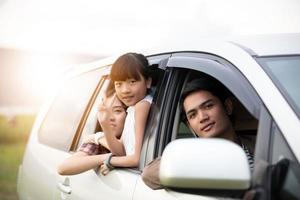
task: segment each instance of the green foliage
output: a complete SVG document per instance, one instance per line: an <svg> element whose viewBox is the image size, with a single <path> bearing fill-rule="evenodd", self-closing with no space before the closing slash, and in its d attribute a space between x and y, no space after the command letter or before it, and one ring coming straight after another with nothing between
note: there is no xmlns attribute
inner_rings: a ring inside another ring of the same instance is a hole
<svg viewBox="0 0 300 200"><path fill-rule="evenodd" d="M22 143L26 142L31 129L34 121L35 116L31 115L22 115L11 118L8 118L4 116L0 116L0 144L8 144L17 143L21 142Z"/></svg>
<svg viewBox="0 0 300 200"><path fill-rule="evenodd" d="M0 116L0 178L0 200L17 200L16 190L17 186L17 178L18 168L22 160L23 155L26 143L27 140L34 121L35 116L30 116L22 115L15 118L9 119L3 116Z"/></svg>

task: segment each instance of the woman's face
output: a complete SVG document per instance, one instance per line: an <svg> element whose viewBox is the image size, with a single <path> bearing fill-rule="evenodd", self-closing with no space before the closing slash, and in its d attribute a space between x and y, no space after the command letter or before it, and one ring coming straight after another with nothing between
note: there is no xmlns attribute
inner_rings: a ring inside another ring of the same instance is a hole
<svg viewBox="0 0 300 200"><path fill-rule="evenodd" d="M123 130L126 116L126 111L123 104L121 102L117 97L116 95L112 95L112 96L105 98L103 103L106 107L108 111L109 126L116 131L113 131L116 133L116 137L120 137Z"/></svg>

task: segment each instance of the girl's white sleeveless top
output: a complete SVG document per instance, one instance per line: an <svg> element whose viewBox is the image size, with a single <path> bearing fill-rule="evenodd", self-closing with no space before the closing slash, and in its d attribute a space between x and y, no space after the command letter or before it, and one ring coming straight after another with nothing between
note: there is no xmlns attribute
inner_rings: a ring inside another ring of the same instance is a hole
<svg viewBox="0 0 300 200"><path fill-rule="evenodd" d="M122 139L124 146L126 154L127 155L133 155L135 150L135 106L129 106L127 109L127 115L125 121L124 128L122 134ZM152 96L148 95L143 99L140 101L146 101L150 103L151 105L152 101Z"/></svg>

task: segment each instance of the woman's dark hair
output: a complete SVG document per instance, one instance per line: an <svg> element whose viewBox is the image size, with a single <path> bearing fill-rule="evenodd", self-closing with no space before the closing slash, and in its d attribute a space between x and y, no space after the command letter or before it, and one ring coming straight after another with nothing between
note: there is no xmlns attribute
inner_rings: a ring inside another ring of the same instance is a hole
<svg viewBox="0 0 300 200"><path fill-rule="evenodd" d="M126 53L118 58L114 63L112 66L111 72L110 76L112 81L124 81L129 78L133 78L139 81L142 75L145 79L147 79L151 76L151 72L148 68L149 63L147 59L144 55L136 53Z"/></svg>
<svg viewBox="0 0 300 200"><path fill-rule="evenodd" d="M180 103L181 112L181 116L186 120L184 106L183 108L183 103L186 97L192 93L200 90L204 90L210 92L215 96L220 99L220 101L224 104L226 99L234 95L221 83L217 80L211 77L205 76L202 77L198 78L191 81L187 83L185 87L181 96Z"/></svg>

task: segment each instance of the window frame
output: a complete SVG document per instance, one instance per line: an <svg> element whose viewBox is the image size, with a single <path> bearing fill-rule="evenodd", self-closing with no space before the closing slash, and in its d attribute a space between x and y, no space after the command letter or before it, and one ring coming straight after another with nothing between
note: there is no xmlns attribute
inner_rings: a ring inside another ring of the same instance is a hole
<svg viewBox="0 0 300 200"><path fill-rule="evenodd" d="M80 126L82 123L83 118L88 108L89 104L91 100L91 95L86 99L86 105L84 106L79 118L79 123L75 125L76 127L74 130L74 132L70 134L70 140L67 144L66 142L67 147L63 148L54 144L48 143L50 142L45 142L41 135L41 131L48 116L52 108L53 110L54 103L59 96L60 94L61 96L60 91L64 91L62 90L57 90L53 95L51 99L52 100L47 103L47 107L39 124L37 132L37 138L39 143L56 149L59 150L69 152L72 147L72 142L76 136L80 131ZM100 76L101 78L101 74L106 73L107 70L105 66L104 67L100 67L95 69L79 71L75 72L71 72L65 75L64 79L60 83L60 84L64 84L69 82L73 79L85 75L89 73L96 73L98 77ZM95 89L99 86L100 82L99 83L100 79L95 80L97 83L91 89L91 93L89 94L94 94L95 93Z"/></svg>
<svg viewBox="0 0 300 200"><path fill-rule="evenodd" d="M167 69L171 69L173 70L181 68L181 70L185 69L199 71L207 74L215 78L225 85L242 104L248 111L254 117L259 120L256 142L256 146L254 155L256 159L266 159L266 161L269 161L270 148L269 140L270 136L271 117L255 90L249 82L241 72L233 65L228 61L215 55L200 53L191 52L193 53L178 53L172 54L172 57L168 61L167 65ZM173 121L168 123L173 123L172 135L173 133L172 140L177 137L173 135L177 133L178 126L175 122L179 122L179 106L177 106L177 110ZM236 80L243 85L243 90L242 90L234 84ZM270 133L266 135L261 132L266 130ZM254 166L254 172L256 169L256 163ZM182 89L185 83L181 85L181 89ZM185 79L187 80L188 76L186 74ZM254 179L258 178L253 176L252 178ZM262 120L266 117L265 121ZM162 150L165 147L161 147ZM253 180L254 183L257 180Z"/></svg>
<svg viewBox="0 0 300 200"><path fill-rule="evenodd" d="M215 78L224 84L236 96L237 96L240 101L254 117L258 118L260 113L260 109L262 102L255 90L249 82L241 72L232 64L229 61L215 55L202 53L190 52L183 52L181 53L176 53L172 54L172 57L168 60L167 67L193 69L193 70L203 72ZM238 88L236 82L240 83Z"/></svg>
<svg viewBox="0 0 300 200"><path fill-rule="evenodd" d="M251 115L258 119L259 119L260 115L260 109L263 104L261 100L254 89L249 82L241 72L233 65L228 61L218 56L209 54L192 52L182 52L178 53L174 53L168 61L167 65L167 69L173 68L174 69L178 68L183 69L193 70L208 74L218 80L228 88L230 88L230 90L237 99L241 102ZM178 127L173 125L173 134L172 139L175 139ZM174 121L179 122L179 106L177 106L177 112ZM236 86L235 82L240 82L239 87ZM186 80L189 77L185 77ZM182 89L185 84L182 85ZM240 86L240 85L242 85L242 90Z"/></svg>

